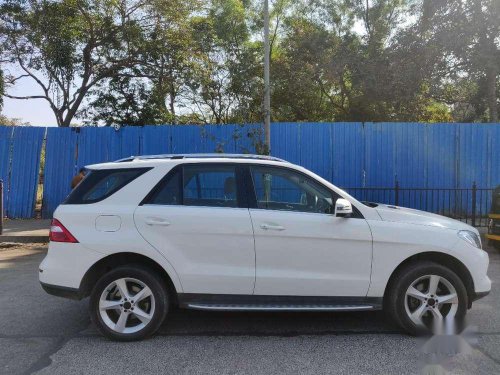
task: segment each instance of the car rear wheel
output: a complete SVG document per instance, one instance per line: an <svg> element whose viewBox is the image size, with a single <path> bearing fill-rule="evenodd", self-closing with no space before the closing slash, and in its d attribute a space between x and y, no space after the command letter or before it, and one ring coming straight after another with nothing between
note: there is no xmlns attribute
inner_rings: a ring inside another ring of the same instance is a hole
<svg viewBox="0 0 500 375"><path fill-rule="evenodd" d="M99 279L92 291L90 298L90 312L92 320L99 330L108 338L120 341L130 341L143 339L150 336L156 332L166 317L169 302L167 291L161 280L150 270L141 266L128 265L119 267L110 271Z"/></svg>
<svg viewBox="0 0 500 375"><path fill-rule="evenodd" d="M461 324L467 310L468 298L466 289L460 278L451 270L441 265L430 262L421 262L410 265L398 273L389 293L386 308L394 320L406 331L411 334L426 333L442 329L445 325L449 327Z"/></svg>

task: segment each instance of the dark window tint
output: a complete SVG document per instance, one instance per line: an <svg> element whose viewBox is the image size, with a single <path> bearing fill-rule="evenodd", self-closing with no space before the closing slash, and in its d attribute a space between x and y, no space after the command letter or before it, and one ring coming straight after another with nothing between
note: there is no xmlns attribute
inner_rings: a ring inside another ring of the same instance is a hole
<svg viewBox="0 0 500 375"><path fill-rule="evenodd" d="M236 171L234 166L203 165L184 166L183 193L184 205L197 206L238 207L237 196Z"/></svg>
<svg viewBox="0 0 500 375"><path fill-rule="evenodd" d="M89 172L79 185L72 191L64 203L67 204L88 204L100 201L110 196L139 176L149 170L151 168L134 168L132 169L93 170Z"/></svg>
<svg viewBox="0 0 500 375"><path fill-rule="evenodd" d="M331 191L308 177L296 172L283 168L261 167L253 167L251 168L258 208L318 213L333 213L333 196Z"/></svg>
<svg viewBox="0 0 500 375"><path fill-rule="evenodd" d="M146 204L167 205L182 205L181 186L181 171L182 170L178 169L169 173L167 176L153 191L150 196L146 198L145 202Z"/></svg>

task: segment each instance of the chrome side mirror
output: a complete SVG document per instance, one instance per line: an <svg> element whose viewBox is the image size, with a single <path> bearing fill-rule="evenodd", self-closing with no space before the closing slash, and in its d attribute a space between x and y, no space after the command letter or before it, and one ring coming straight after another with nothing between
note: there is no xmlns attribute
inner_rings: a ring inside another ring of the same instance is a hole
<svg viewBox="0 0 500 375"><path fill-rule="evenodd" d="M349 217L352 213L353 212L351 203L348 200L339 198L336 202L335 205L335 216L338 217Z"/></svg>

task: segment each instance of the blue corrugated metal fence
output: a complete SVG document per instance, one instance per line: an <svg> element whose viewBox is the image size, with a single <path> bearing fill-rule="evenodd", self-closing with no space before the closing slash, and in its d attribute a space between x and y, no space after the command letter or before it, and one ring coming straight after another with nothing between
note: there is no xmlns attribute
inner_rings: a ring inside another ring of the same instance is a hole
<svg viewBox="0 0 500 375"><path fill-rule="evenodd" d="M470 188L475 180L478 187L487 188L500 184L500 124L432 124L410 123L273 123L272 128L272 154L308 168L337 185L345 187L391 187L397 179L401 187L438 188ZM222 152L235 153L255 152L255 141L262 140L263 132L259 124L245 125L165 126L125 127L120 129L91 127L77 128L0 127L0 176L8 187L6 198L7 216L24 218L33 217L42 142L46 130L46 144L43 198L43 217L50 217L57 206L69 192L71 179L80 167L90 164L113 160L132 155L170 153Z"/></svg>
<svg viewBox="0 0 500 375"><path fill-rule="evenodd" d="M35 210L35 204L39 175L41 152L45 132L45 128L9 127L0 127L0 176L4 181L4 196L5 214L10 218L28 218L33 217Z"/></svg>

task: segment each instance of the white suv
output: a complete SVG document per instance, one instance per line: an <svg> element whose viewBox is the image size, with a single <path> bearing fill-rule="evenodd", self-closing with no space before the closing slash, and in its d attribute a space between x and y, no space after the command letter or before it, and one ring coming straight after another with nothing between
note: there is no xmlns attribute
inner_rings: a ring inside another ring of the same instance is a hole
<svg viewBox="0 0 500 375"><path fill-rule="evenodd" d="M90 313L93 321L104 335L117 340L137 340L153 334L161 325L171 307L205 310L257 311L345 311L385 309L402 328L411 333L445 318L462 318L475 299L487 294L492 286L487 271L489 260L486 252L482 250L478 231L464 223L430 213L382 204L362 203L322 178L303 168L273 157L213 154L209 155L165 155L129 158L115 162L88 166L90 173L57 209L51 226L49 250L39 269L40 283L49 294L79 299L90 296Z"/></svg>

